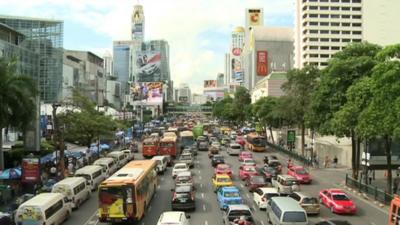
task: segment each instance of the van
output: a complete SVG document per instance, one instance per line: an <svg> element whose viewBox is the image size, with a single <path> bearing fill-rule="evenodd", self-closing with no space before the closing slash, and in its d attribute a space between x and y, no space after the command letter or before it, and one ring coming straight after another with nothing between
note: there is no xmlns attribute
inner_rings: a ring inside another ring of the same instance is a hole
<svg viewBox="0 0 400 225"><path fill-rule="evenodd" d="M159 173L163 174L167 168L168 160L169 159L165 156L155 156L151 159L156 161L156 171Z"/></svg>
<svg viewBox="0 0 400 225"><path fill-rule="evenodd" d="M272 179L272 185L277 188L277 189L280 194L287 195L291 194L294 191L299 191L300 187L299 189L298 181L293 176L287 175L278 175L276 179Z"/></svg>
<svg viewBox="0 0 400 225"><path fill-rule="evenodd" d="M86 184L86 179L82 177L68 177L56 183L52 188L52 193L60 193L65 195L71 203L73 209L79 208L80 205L85 201L90 198L90 189Z"/></svg>
<svg viewBox="0 0 400 225"><path fill-rule="evenodd" d="M124 153L120 151L114 151L109 153L108 152L107 157L111 157L117 160L117 168L122 168L128 161L127 155Z"/></svg>
<svg viewBox="0 0 400 225"><path fill-rule="evenodd" d="M94 165L98 165L103 167L103 173L105 173L107 177L110 176L117 171L116 159L109 157L103 157L105 158L100 158L96 160L93 164Z"/></svg>
<svg viewBox="0 0 400 225"><path fill-rule="evenodd" d="M31 199L25 202L18 207L15 218L15 223L18 225L44 225L42 224L58 225L69 218L72 212L71 205L68 201L69 201L63 194L59 193L42 193L37 195Z"/></svg>
<svg viewBox="0 0 400 225"><path fill-rule="evenodd" d="M120 151L123 152L125 155L126 153L127 159L128 162L132 160L134 160L134 156L133 152L129 149L125 149Z"/></svg>
<svg viewBox="0 0 400 225"><path fill-rule="evenodd" d="M86 180L87 184L90 188L92 191L96 190L97 186L105 179L105 175L102 173L103 169L103 167L96 165L90 165L81 168L76 171L74 176L77 177L84 177Z"/></svg>
<svg viewBox="0 0 400 225"><path fill-rule="evenodd" d="M266 208L267 216L267 220L270 224L275 225L308 225L308 220L306 212L295 200L289 197L273 197L267 204L267 210Z"/></svg>

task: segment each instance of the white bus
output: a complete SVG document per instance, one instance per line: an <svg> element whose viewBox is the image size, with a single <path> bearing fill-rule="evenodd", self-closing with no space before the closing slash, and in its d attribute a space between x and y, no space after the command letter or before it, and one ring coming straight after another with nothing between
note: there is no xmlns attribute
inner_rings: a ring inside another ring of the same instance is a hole
<svg viewBox="0 0 400 225"><path fill-rule="evenodd" d="M98 186L105 178L105 174L103 174L103 167L98 165L89 165L79 169L76 171L74 176L77 177L83 177L86 179L87 183L92 191L96 190Z"/></svg>
<svg viewBox="0 0 400 225"><path fill-rule="evenodd" d="M68 200L63 194L59 193L42 193L38 195L20 205L16 212L15 223L18 225L43 225L47 224L54 225L58 225L69 218L72 212L71 205Z"/></svg>
<svg viewBox="0 0 400 225"><path fill-rule="evenodd" d="M90 187L86 185L86 179L82 177L69 177L60 181L55 184L54 185L52 189L52 193L60 193L65 195L71 203L72 204L72 208L76 209L77 208L85 201L90 198Z"/></svg>

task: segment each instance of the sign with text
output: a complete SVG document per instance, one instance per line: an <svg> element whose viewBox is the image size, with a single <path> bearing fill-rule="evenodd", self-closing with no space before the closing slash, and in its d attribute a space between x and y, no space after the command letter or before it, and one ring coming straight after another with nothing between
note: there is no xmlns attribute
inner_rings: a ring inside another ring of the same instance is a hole
<svg viewBox="0 0 400 225"><path fill-rule="evenodd" d="M22 165L21 170L22 168L22 174L21 181L24 182L28 182L35 183L40 181L40 162L39 158L23 158L22 161Z"/></svg>
<svg viewBox="0 0 400 225"><path fill-rule="evenodd" d="M267 76L268 74L268 52L266 51L257 51L257 75L260 76Z"/></svg>
<svg viewBox="0 0 400 225"><path fill-rule="evenodd" d="M294 143L296 138L295 130L288 130L287 133L287 143Z"/></svg>

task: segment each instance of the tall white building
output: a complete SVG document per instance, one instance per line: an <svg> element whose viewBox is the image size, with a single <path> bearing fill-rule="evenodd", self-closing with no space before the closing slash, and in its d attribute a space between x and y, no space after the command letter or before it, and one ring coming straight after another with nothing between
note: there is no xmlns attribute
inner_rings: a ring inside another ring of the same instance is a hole
<svg viewBox="0 0 400 225"><path fill-rule="evenodd" d="M296 0L295 27L295 68L301 68L306 64L316 65L321 68L325 67L333 54L343 49L348 43L366 41L382 45L394 44L400 42L400 26L395 26L394 23L400 20L400 13L398 13L400 6L400 0Z"/></svg>
<svg viewBox="0 0 400 225"><path fill-rule="evenodd" d="M191 91L189 85L185 83L181 83L177 91L177 98L178 102L183 103L191 103Z"/></svg>
<svg viewBox="0 0 400 225"><path fill-rule="evenodd" d="M107 50L103 56L104 64L104 70L106 77L112 76L113 74L113 59L111 53L108 51Z"/></svg>

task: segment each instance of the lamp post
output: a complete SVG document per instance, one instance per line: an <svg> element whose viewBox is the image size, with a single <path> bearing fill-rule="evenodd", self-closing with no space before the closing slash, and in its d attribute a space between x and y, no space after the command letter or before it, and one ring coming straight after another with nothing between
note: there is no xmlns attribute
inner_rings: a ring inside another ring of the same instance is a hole
<svg viewBox="0 0 400 225"><path fill-rule="evenodd" d="M64 158L64 142L63 133L61 130L57 115L57 108L61 106L61 104L59 103L53 103L52 106L52 112L54 128L53 141L56 145L57 146L56 151L59 150L59 157L60 159L58 163L58 167L60 174L60 176L61 180L64 176L65 167ZM56 156L56 161L58 157L58 153Z"/></svg>

